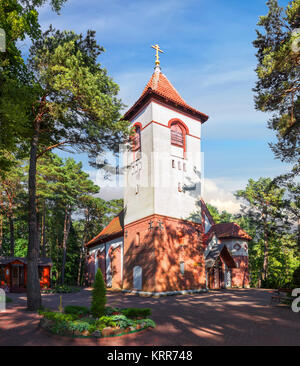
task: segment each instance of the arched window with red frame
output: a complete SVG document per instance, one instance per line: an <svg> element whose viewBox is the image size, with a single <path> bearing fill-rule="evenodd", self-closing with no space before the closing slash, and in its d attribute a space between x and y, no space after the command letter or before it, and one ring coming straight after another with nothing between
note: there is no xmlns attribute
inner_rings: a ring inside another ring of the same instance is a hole
<svg viewBox="0 0 300 366"><path fill-rule="evenodd" d="M174 145L184 148L185 144L185 132L183 128L178 122L175 122L171 124L171 144Z"/></svg>
<svg viewBox="0 0 300 366"><path fill-rule="evenodd" d="M134 126L135 130L135 133L133 137L132 138L132 149L133 151L137 151L140 150L141 146L141 127L139 125L135 125L137 126Z"/></svg>

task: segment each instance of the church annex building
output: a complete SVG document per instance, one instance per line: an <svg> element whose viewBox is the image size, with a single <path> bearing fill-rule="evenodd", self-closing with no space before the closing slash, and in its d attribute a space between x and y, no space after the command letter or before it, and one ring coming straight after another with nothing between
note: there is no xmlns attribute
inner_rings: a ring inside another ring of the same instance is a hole
<svg viewBox="0 0 300 366"><path fill-rule="evenodd" d="M161 70L157 56L155 70L140 97L126 113L124 119L129 120L135 131L130 151L126 152L126 168L124 174L124 209L94 238L86 244L87 253L86 262L86 284L92 284L98 267L102 271L107 287L118 289L160 293L187 290L199 290L209 288L249 287L248 254L248 243L252 238L235 223L215 224L201 196L201 127L208 119L207 115L189 106L181 97Z"/></svg>

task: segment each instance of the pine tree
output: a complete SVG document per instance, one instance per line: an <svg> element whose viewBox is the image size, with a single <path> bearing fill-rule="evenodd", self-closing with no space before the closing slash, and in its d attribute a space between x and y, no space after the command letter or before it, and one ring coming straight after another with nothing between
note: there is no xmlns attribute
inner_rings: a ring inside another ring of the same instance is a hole
<svg viewBox="0 0 300 366"><path fill-rule="evenodd" d="M246 204L242 206L242 211L245 217L246 216L255 224L256 230L256 236L263 244L262 254L263 259L262 264L261 279L266 282L269 272L269 260L271 248L271 243L280 241L279 238L284 234L290 230L290 224L289 222L284 199L285 189L277 186L272 180L271 178L261 178L258 180L249 179L248 184L244 190L239 190L235 193L235 197L243 199ZM258 258L261 253L257 253Z"/></svg>
<svg viewBox="0 0 300 366"><path fill-rule="evenodd" d="M300 30L300 0L294 0L290 2L286 9L279 7L277 0L270 0L266 3L269 8L268 14L259 18L258 24L264 31L256 30L257 38L253 43L255 48L257 48L257 55L258 64L256 70L258 80L254 89L255 93L255 101L256 109L273 114L267 126L276 132L278 140L276 144L270 144L275 156L283 161L295 163L294 174L298 174L300 169L299 163L300 147Z"/></svg>
<svg viewBox="0 0 300 366"><path fill-rule="evenodd" d="M106 302L106 288L102 273L100 269L98 268L95 278L95 281L93 285L92 296L91 312L95 318L101 317L104 314Z"/></svg>
<svg viewBox="0 0 300 366"><path fill-rule="evenodd" d="M96 156L106 148L117 151L119 143L123 142L128 136L128 123L121 120L120 110L123 105L117 97L118 87L107 74L106 70L101 67L97 60L98 56L104 51L102 47L98 46L95 39L95 32L89 30L85 38L72 32L66 32L55 31L51 27L33 45L30 50L29 64L34 78L33 83L37 88L38 97L32 107L32 122L30 128L30 161L28 181L29 199L29 228L27 294L28 308L34 310L40 307L41 301L37 269L37 262L39 250L39 240L37 226L36 201L36 185L37 159L52 148L62 148L67 145L71 146L74 152L87 152L90 159L90 163L96 165Z"/></svg>

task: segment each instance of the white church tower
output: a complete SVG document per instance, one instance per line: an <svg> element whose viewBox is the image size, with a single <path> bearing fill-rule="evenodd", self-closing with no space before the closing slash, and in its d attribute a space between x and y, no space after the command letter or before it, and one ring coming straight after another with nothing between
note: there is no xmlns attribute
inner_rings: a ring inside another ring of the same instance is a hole
<svg viewBox="0 0 300 366"><path fill-rule="evenodd" d="M125 226L150 215L157 214L169 217L186 220L192 220L191 215L200 209L197 205L201 197L201 126L209 117L189 106L182 98L167 78L161 71L157 52L161 50L156 46L157 57L155 70L152 76L139 99L123 117L130 121L136 132L133 143L132 150L127 155L126 161L128 168L124 177L125 185L124 203L125 207Z"/></svg>
<svg viewBox="0 0 300 366"><path fill-rule="evenodd" d="M125 163L127 167L124 177L125 186L124 199L124 255L138 267L142 268L138 258L138 252L140 259L145 257L140 250L149 251L149 258L157 257L155 240L171 241L178 243L183 247L188 235L196 232L192 222L196 220L192 217L199 209L199 202L201 198L201 124L208 120L208 116L189 106L182 98L167 78L161 71L158 53L163 51L155 44L156 56L156 63L154 72L137 102L126 112L124 119L129 120L135 131L130 151L126 154ZM148 287L157 289L157 282ZM157 234L165 236L158 239ZM198 224L202 223L198 215ZM197 227L198 233L203 228ZM129 264L130 272L133 267ZM161 290L166 287L162 285Z"/></svg>
<svg viewBox="0 0 300 366"><path fill-rule="evenodd" d="M163 52L155 44L156 56L155 70L140 97L126 113L123 118L131 122L134 132L129 149L123 154L124 178L125 187L124 198L124 209L94 238L85 245L88 249L87 264L87 280L91 282L97 269L101 269L108 287L121 288L126 291L136 290L151 293L166 294L184 290L198 291L206 288L239 287L249 287L249 279L247 243L252 238L235 223L215 223L201 196L201 126L209 117L188 105L161 71L158 52Z"/></svg>

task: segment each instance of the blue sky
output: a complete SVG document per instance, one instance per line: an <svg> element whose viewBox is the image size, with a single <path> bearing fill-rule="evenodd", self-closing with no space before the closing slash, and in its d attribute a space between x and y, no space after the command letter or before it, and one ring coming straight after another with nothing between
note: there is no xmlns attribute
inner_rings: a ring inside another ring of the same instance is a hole
<svg viewBox="0 0 300 366"><path fill-rule="evenodd" d="M236 211L237 205L231 193L245 186L249 178L258 178L263 175L273 177L288 170L288 166L275 159L268 145L274 138L274 133L267 128L266 123L268 115L255 111L252 90L256 78L254 70L256 66L255 50L251 43L256 38L255 30L259 15L264 15L268 11L264 0L151 0L68 0L59 16L46 7L40 10L40 21L44 30L51 24L58 29L69 29L79 32L84 32L88 29L95 29L98 42L107 50L99 60L120 87L120 96L124 103L129 107L137 100L153 71L154 63L154 51L150 45L158 43L165 53L161 57L162 70L188 104L211 116L202 129L202 151L204 151L206 187L205 199L221 208L226 208L230 211ZM86 171L95 176L84 155L75 155L75 160L82 160ZM111 198L111 193L102 191L104 197ZM285 6L289 1L279 1L280 5Z"/></svg>

